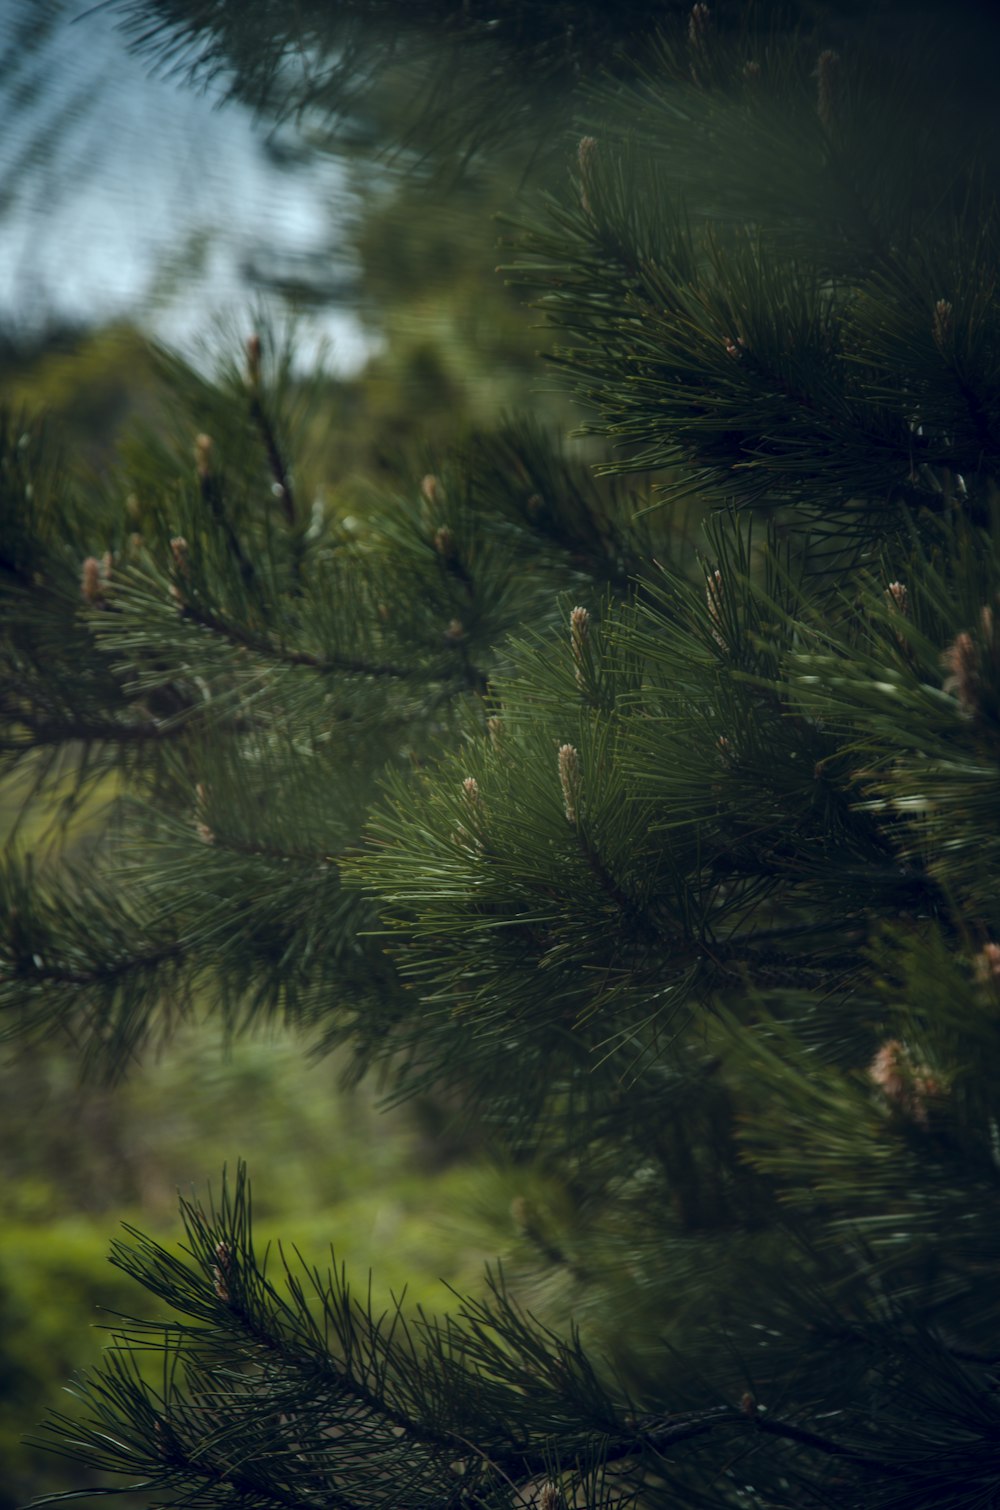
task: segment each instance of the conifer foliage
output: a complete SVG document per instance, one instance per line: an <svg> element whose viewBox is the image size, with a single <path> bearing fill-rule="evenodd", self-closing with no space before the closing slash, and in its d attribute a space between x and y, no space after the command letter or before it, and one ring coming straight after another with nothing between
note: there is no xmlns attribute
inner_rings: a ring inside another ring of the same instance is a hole
<svg viewBox="0 0 1000 1510"><path fill-rule="evenodd" d="M86 1056L117 1070L199 999L235 1026L280 1013L349 1050L356 1073L379 1065L399 1097L428 1090L480 1120L499 1151L562 1184L563 1202L515 1201L515 1259L447 1318L372 1310L341 1269L255 1251L249 1183L242 1167L213 1204L185 1204L183 1254L132 1231L112 1251L170 1318L123 1320L107 1363L83 1384L90 1424L50 1422L49 1441L157 1505L511 1510L515 1507L976 1507L1000 1504L1000 1297L995 1281L1000 1181L1000 341L993 167L973 153L976 118L946 133L948 56L942 47L935 99L920 87L927 61L850 28L839 52L808 29L721 28L701 3L627 77L611 77L587 96L570 185L507 233L508 275L531 290L552 332L554 362L583 399L604 453L598 476L525 422L469 438L349 524L307 498L295 469L303 396L279 350L258 336L218 383L173 366L178 442L134 445L106 498L78 495L34 424L9 416L2 435L2 760L79 799L97 781L117 780L104 838L74 870L3 856L0 1009L12 1034L72 1033Z"/></svg>

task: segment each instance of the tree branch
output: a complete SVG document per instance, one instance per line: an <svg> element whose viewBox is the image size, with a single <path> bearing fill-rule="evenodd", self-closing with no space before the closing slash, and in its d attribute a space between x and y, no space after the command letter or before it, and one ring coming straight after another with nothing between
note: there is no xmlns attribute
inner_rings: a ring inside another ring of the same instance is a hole
<svg viewBox="0 0 1000 1510"><path fill-rule="evenodd" d="M309 668L328 674L337 672L381 678L406 679L414 677L417 673L414 669L391 663L370 662L361 658L338 655L323 657L309 652L286 649L263 636L223 618L209 610L203 609L185 600L181 607L182 617L242 648L246 648L263 657L284 664Z"/></svg>

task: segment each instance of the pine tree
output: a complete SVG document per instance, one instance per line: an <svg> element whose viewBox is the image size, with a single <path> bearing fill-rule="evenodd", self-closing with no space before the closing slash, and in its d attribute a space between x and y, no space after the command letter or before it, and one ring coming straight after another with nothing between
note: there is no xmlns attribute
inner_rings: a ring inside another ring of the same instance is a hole
<svg viewBox="0 0 1000 1510"><path fill-rule="evenodd" d="M571 186L508 231L507 275L532 290L553 334L553 360L587 405L600 476L524 421L473 437L407 479L352 528L309 500L295 465L303 396L279 350L257 335L218 383L173 366L178 442L132 446L122 485L102 501L76 494L38 427L9 417L2 436L4 768L30 763L41 801L53 776L72 770L76 798L113 772L120 787L104 840L71 872L4 856L0 1004L13 1032L72 1035L87 1058L119 1069L200 997L235 1027L281 1014L350 1049L355 1074L379 1067L399 1098L428 1089L483 1122L498 1150L561 1183L563 1202L515 1201L524 1273L499 1270L449 1318L373 1309L335 1261L330 1271L255 1250L248 1178L241 1168L213 1204L184 1203L185 1255L132 1231L112 1255L172 1316L124 1321L105 1365L83 1384L90 1424L51 1422L52 1442L161 1505L379 1507L966 1507L1000 1504L1000 1309L994 1277L1000 1156L1000 623L1000 389L995 172L972 91L952 122L970 48L946 31L937 48L848 27L839 53L808 29L720 26L700 3L628 74L611 75L585 97Z"/></svg>

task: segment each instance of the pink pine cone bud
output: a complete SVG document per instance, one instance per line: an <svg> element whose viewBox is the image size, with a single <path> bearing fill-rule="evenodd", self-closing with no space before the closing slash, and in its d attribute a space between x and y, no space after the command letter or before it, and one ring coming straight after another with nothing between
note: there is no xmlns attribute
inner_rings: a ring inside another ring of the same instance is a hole
<svg viewBox="0 0 1000 1510"><path fill-rule="evenodd" d="M914 1062L907 1047L899 1039L887 1039L878 1050L867 1069L869 1077L893 1109L908 1120L924 1128L928 1127L928 1103L941 1095L941 1085L926 1065Z"/></svg>
<svg viewBox="0 0 1000 1510"><path fill-rule="evenodd" d="M580 139L577 151L577 158L581 189L581 207L588 216L592 215L591 195L593 186L593 173L598 141L593 136L585 136Z"/></svg>
<svg viewBox="0 0 1000 1510"><path fill-rule="evenodd" d="M979 680L976 649L971 635L964 631L958 634L944 653L943 661L950 674L944 682L944 690L955 694L965 712L974 712L976 705L976 695Z"/></svg>
<svg viewBox="0 0 1000 1510"><path fill-rule="evenodd" d="M99 602L103 595L103 584L100 564L96 557L91 556L84 560L81 572L81 596L86 603L95 604Z"/></svg>
<svg viewBox="0 0 1000 1510"><path fill-rule="evenodd" d="M578 803L580 780L579 758L577 749L569 744L563 744L558 751L558 769L566 819L570 824L575 826L578 820Z"/></svg>
<svg viewBox="0 0 1000 1510"><path fill-rule="evenodd" d="M982 950L973 961L976 977L980 983L997 985L1000 981L1000 944L991 941L986 943Z"/></svg>

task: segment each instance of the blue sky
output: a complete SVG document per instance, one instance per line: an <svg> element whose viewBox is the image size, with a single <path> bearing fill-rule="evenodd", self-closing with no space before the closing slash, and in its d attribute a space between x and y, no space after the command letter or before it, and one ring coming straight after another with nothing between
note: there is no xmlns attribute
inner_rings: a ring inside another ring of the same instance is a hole
<svg viewBox="0 0 1000 1510"><path fill-rule="evenodd" d="M338 268L331 251L354 208L343 168L336 160L313 155L298 165L280 166L266 150L264 131L246 110L164 78L151 77L147 63L130 56L108 13L93 11L90 0L67 0L50 34L43 25L52 0L0 0L0 108L6 123L0 138L0 323L27 331L57 320L99 322L128 314L169 343L190 349L217 320L247 319L255 297L254 265L336 282L351 268L345 259ZM348 311L331 307L305 320L304 350L330 340L333 365L350 368L369 350L359 321Z"/></svg>

